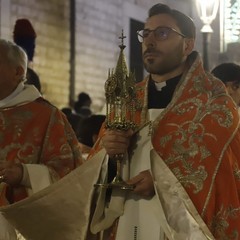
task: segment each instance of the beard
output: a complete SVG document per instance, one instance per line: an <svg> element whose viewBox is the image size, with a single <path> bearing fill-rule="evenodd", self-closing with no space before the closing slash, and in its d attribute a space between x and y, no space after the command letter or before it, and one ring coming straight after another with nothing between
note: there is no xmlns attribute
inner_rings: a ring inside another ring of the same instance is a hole
<svg viewBox="0 0 240 240"><path fill-rule="evenodd" d="M181 65L184 57L183 54L182 46L177 46L169 52L164 53L160 51L158 51L154 49L147 49L144 53L143 57L144 56L149 53L155 54L153 58L149 58L147 59L143 58L143 63L145 68L149 73L154 74L163 75L171 72Z"/></svg>

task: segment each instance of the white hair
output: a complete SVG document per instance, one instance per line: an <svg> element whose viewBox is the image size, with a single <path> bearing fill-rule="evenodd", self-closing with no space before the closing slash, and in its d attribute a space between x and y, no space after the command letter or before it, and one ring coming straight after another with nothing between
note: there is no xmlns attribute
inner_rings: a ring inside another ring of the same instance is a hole
<svg viewBox="0 0 240 240"><path fill-rule="evenodd" d="M20 66L22 67L24 71L24 75L22 76L22 80L24 80L26 79L26 75L27 69L28 60L27 56L25 52L21 47L10 41L4 40L5 39L0 39L0 47L1 51L5 51L5 56L4 54L5 59L3 59L13 66L17 66L16 67ZM0 52L0 56L2 55Z"/></svg>

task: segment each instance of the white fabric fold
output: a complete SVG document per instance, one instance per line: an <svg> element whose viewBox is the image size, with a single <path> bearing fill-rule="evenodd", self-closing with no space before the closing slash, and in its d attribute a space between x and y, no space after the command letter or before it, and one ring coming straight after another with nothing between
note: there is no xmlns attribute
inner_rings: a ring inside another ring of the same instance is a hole
<svg viewBox="0 0 240 240"><path fill-rule="evenodd" d="M0 108L5 108L23 104L34 101L35 100L41 96L40 92L32 85L23 85L25 84L21 82L18 86L16 90L10 95L6 98L0 101Z"/></svg>
<svg viewBox="0 0 240 240"><path fill-rule="evenodd" d="M52 182L48 167L38 164L25 164L26 167L28 172L31 188L28 188L28 192L29 196L49 186Z"/></svg>
<svg viewBox="0 0 240 240"><path fill-rule="evenodd" d="M95 188L94 188L93 184L97 182L106 152L102 150L98 153L97 158L94 157L55 183L25 199L12 205L0 208L0 211L4 216L26 239L37 240L57 240L61 239L68 240L85 240L87 232L90 215L90 209Z"/></svg>
<svg viewBox="0 0 240 240"><path fill-rule="evenodd" d="M104 188L100 187L99 192L98 198L93 217L91 223L90 228L91 232L95 234L103 230L105 230L112 226L112 225L117 218L123 214L124 210L124 205L126 194L128 192L118 189L119 188L114 188L112 189L111 200L109 204L106 203L105 199L107 190ZM129 177L129 173L128 162L126 161L127 157L127 155L126 154L125 158L122 163L122 172L123 170L122 177L126 181ZM108 155L105 160L105 164L103 164L101 177L101 181L103 184L106 180L107 175L107 171Z"/></svg>
<svg viewBox="0 0 240 240"><path fill-rule="evenodd" d="M31 196L32 194L37 192L47 187L52 183L48 168L47 167L43 165L33 164L24 164L27 170L30 184L31 186L30 188L26 188L28 192L28 195ZM11 225L4 217L0 212L0 240L14 240L19 239L17 240L24 239L18 232L18 237L15 230Z"/></svg>
<svg viewBox="0 0 240 240"><path fill-rule="evenodd" d="M156 196L157 194L159 201L159 209L161 210L162 214L159 215L159 219L161 223L161 226L167 236L169 240L195 240L214 239L214 238L206 225L198 213L196 209L191 200L182 186L175 176L156 152L155 150L151 150L151 156L152 172L154 179Z"/></svg>
<svg viewBox="0 0 240 240"><path fill-rule="evenodd" d="M158 216L162 213L159 211L158 200L155 195L152 199L145 199L131 192L128 192L125 203L124 208L124 213L119 219L118 228L117 233L116 240L120 240L125 239L132 240L136 239L141 240L147 240L151 235L151 240L157 240L161 239L162 234L160 226L159 218ZM149 123L137 133L136 140L137 138L137 145L133 152L130 163L130 178L131 178L139 174L140 172L151 169L150 152L152 148L151 139L151 124Z"/></svg>
<svg viewBox="0 0 240 240"><path fill-rule="evenodd" d="M126 192L123 191L119 189L113 189L112 196L111 200L108 207L105 206L105 199L106 189L102 189L99 197L98 200L96 208L91 224L90 228L91 232L95 234L112 226L113 222L120 216L122 215L124 211L124 207L125 197Z"/></svg>
<svg viewBox="0 0 240 240"><path fill-rule="evenodd" d="M17 236L15 230L10 224L4 217L1 212L0 215L0 240L17 240Z"/></svg>

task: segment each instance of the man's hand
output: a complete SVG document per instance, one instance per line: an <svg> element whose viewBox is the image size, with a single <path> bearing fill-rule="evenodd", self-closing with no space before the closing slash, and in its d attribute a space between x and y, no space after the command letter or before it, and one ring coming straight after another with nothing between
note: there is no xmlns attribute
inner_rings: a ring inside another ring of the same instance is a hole
<svg viewBox="0 0 240 240"><path fill-rule="evenodd" d="M135 193L141 196L146 198L150 198L154 196L155 192L154 190L154 186L153 179L149 171L148 170L144 170L146 171L141 172L136 176L129 180L127 183L131 185L134 185L135 187L133 191Z"/></svg>
<svg viewBox="0 0 240 240"><path fill-rule="evenodd" d="M21 164L19 164L8 162L3 162L5 163L0 163L0 176L2 177L1 181L13 186L18 185L20 184L23 176L23 168Z"/></svg>
<svg viewBox="0 0 240 240"><path fill-rule="evenodd" d="M112 157L117 154L122 154L126 152L128 148L131 136L133 135L133 132L130 128L128 131L112 130L107 130L102 138L102 144L106 151L109 156Z"/></svg>

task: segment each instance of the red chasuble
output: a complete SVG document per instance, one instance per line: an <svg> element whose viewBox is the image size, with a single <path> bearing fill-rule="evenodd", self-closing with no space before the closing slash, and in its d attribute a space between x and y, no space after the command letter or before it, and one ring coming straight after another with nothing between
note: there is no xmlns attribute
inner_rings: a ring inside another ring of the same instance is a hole
<svg viewBox="0 0 240 240"><path fill-rule="evenodd" d="M0 147L1 161L11 161L16 163L33 164L41 164L48 167L52 179L55 180L61 178L67 174L81 163L81 158L79 146L77 139L70 125L62 112L40 97L37 100L12 107L4 108L0 108ZM28 196L24 186L17 186L13 188L7 186L7 190L2 187L3 183L1 185L2 190L1 193L0 204L2 205L6 204L5 195L10 202L15 202L23 199Z"/></svg>
<svg viewBox="0 0 240 240"><path fill-rule="evenodd" d="M184 188L199 214L213 235L217 239L240 239L240 142L239 117L237 107L229 95L227 95L225 88L221 81L206 73L203 69L201 61L197 53L193 52L190 56L187 62L187 68L175 90L172 100L165 110L161 113L153 123L152 140L153 147ZM136 116L136 123L141 127L148 121L147 100L147 89L149 77L137 85L138 102L139 106ZM93 148L92 155L96 154L101 148L101 144L98 144ZM105 132L103 127L101 135Z"/></svg>

